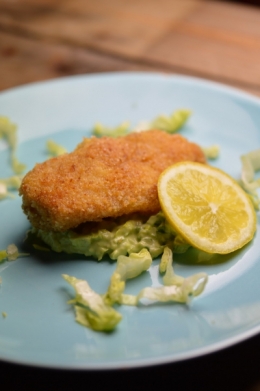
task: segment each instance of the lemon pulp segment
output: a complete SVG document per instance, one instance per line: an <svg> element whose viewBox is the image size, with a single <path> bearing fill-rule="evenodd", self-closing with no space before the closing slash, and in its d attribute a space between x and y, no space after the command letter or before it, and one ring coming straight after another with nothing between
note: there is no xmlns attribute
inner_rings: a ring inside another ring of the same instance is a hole
<svg viewBox="0 0 260 391"><path fill-rule="evenodd" d="M222 171L207 165L191 162L180 162L168 168L161 174L158 184L158 194L162 209L167 219L179 234L195 247L210 253L228 253L240 248L250 241L253 237L256 229L256 214L250 199L234 179Z"/></svg>

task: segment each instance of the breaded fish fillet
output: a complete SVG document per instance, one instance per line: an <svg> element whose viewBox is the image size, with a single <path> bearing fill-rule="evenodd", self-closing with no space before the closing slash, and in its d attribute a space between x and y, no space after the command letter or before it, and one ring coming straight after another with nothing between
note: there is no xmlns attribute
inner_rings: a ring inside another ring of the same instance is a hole
<svg viewBox="0 0 260 391"><path fill-rule="evenodd" d="M44 230L63 231L76 227L86 221L97 221L109 217L116 217L133 213L154 214L160 210L160 206L157 193L157 183L160 173L166 168L176 162L188 160L205 163L205 157L200 147L179 135L170 135L157 129L143 132L130 134L116 139L107 137L84 139L72 153L53 158L35 166L23 179L20 189L23 201L22 208L33 226Z"/></svg>

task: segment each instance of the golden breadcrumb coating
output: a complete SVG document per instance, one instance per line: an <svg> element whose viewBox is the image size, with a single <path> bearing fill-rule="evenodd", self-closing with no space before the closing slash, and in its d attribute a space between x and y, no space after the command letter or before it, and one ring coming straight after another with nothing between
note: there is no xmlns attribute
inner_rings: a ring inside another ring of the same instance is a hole
<svg viewBox="0 0 260 391"><path fill-rule="evenodd" d="M108 137L84 139L72 153L53 158L35 166L23 179L20 189L23 201L22 208L33 226L44 230L63 231L76 227L83 222L96 221L109 217L115 217L133 213L154 214L160 210L160 206L157 193L157 183L160 173L175 162L188 160L205 163L205 157L200 147L179 135L171 135L159 130L152 130L132 134L114 139Z"/></svg>

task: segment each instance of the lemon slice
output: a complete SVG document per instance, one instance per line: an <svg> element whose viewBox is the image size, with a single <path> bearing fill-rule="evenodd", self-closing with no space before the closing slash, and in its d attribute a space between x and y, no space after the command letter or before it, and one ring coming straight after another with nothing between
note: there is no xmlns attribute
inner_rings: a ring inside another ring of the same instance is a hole
<svg viewBox="0 0 260 391"><path fill-rule="evenodd" d="M189 243L193 246L206 252L224 254L234 251L242 247L253 238L256 228L256 214L251 201L247 195L237 183L237 182L224 172L211 166L192 162L180 162L166 169L160 176L158 183L158 193L161 206L166 218L177 232Z"/></svg>

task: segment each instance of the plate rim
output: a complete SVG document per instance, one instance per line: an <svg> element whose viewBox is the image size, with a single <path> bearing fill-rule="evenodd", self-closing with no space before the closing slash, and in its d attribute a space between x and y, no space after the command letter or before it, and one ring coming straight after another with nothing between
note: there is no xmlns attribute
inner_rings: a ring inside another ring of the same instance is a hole
<svg viewBox="0 0 260 391"><path fill-rule="evenodd" d="M188 83L192 82L207 87L223 91L228 94L239 96L242 98L248 99L256 103L260 103L260 97L256 96L249 92L245 91L241 88L229 85L219 81L212 80L197 76L194 76L176 73L170 73L158 71L110 71L106 72L85 73L51 78L46 80L34 81L5 89L0 91L0 98L5 95L25 89L32 89L54 84L61 84L65 82L75 81L81 79L103 79L123 77L132 78L148 78L148 77L160 79L166 79L180 81Z"/></svg>

